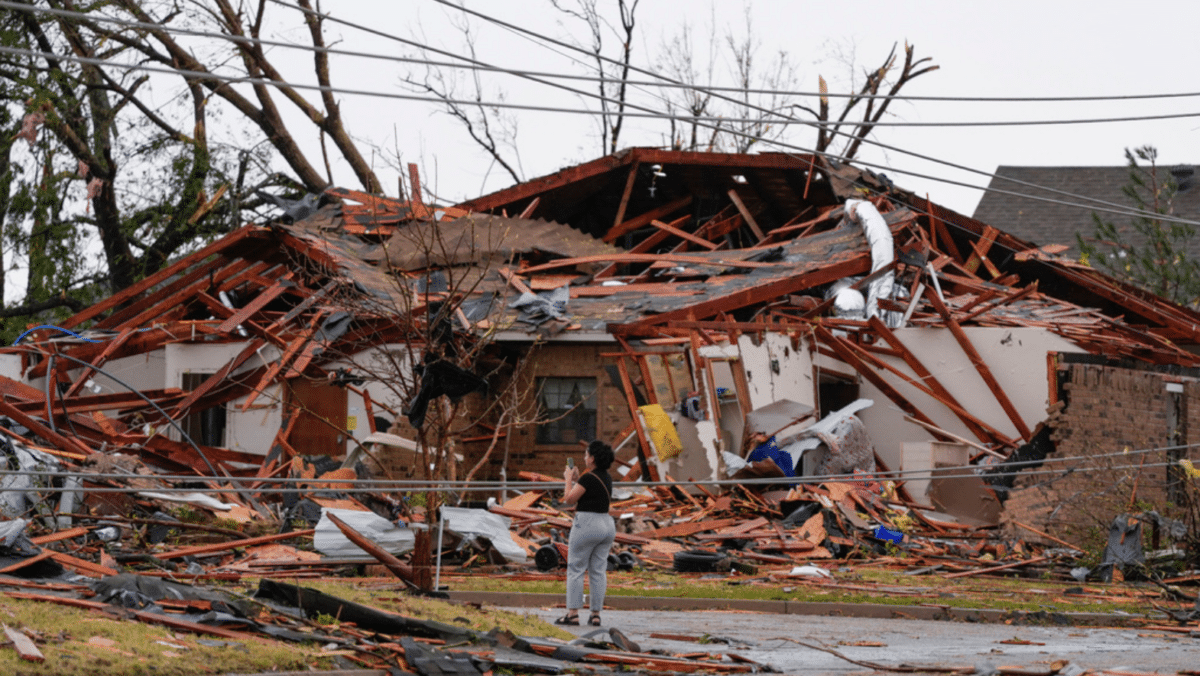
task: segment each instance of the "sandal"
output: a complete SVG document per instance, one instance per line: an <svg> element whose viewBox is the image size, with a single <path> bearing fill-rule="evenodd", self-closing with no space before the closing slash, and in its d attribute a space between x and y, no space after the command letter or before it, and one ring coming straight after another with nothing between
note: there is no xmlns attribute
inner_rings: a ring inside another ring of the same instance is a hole
<svg viewBox="0 0 1200 676"><path fill-rule="evenodd" d="M591 626L601 626L601 618L599 613L592 613L589 619L588 624Z"/></svg>
<svg viewBox="0 0 1200 676"><path fill-rule="evenodd" d="M577 614L573 615L569 613L555 620L554 625L571 626L579 626L579 618Z"/></svg>

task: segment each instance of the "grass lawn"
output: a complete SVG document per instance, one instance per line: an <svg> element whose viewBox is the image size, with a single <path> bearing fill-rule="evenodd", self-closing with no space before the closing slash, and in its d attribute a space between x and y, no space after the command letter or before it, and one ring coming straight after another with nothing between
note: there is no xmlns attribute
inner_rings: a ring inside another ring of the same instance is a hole
<svg viewBox="0 0 1200 676"><path fill-rule="evenodd" d="M859 567L851 570L833 569L833 580L714 574L683 574L641 570L609 573L609 595L754 600L789 600L805 602L869 603L895 605L934 605L964 608L1034 611L1109 613L1119 611L1135 614L1152 610L1151 601L1163 602L1158 589L1151 586L1071 583L1014 577L971 577L947 579L939 574L912 576L897 571ZM447 575L443 573L443 580L452 590L566 594L563 574L532 575L528 574Z"/></svg>
<svg viewBox="0 0 1200 676"><path fill-rule="evenodd" d="M248 632L244 641L197 635L121 617L122 611L100 612L37 601L0 597L0 622L31 637L46 659L41 664L22 660L0 633L0 675L19 676L74 674L102 676L139 676L144 675L187 676L210 674L346 669L334 659L334 651L326 652L324 642L300 643L278 641ZM520 635L548 636L568 640L574 636L535 617L405 595L397 581L347 578L344 582L301 580L301 584L338 597L416 619L440 621L485 632L498 626ZM315 617L318 628L306 626L293 627L298 631L312 632L322 629L337 638L340 629L335 618ZM248 578L235 585L222 587L225 591L248 596L257 588L257 581Z"/></svg>

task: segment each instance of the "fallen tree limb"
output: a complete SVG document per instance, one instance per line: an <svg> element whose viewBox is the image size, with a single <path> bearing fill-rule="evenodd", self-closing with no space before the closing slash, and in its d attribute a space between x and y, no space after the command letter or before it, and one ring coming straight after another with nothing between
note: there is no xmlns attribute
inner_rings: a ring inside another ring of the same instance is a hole
<svg viewBox="0 0 1200 676"><path fill-rule="evenodd" d="M414 588L419 588L415 580L415 575L413 569L399 559L356 531L330 511L326 511L325 516L341 530L344 535L354 544L375 558L390 571L407 584Z"/></svg>

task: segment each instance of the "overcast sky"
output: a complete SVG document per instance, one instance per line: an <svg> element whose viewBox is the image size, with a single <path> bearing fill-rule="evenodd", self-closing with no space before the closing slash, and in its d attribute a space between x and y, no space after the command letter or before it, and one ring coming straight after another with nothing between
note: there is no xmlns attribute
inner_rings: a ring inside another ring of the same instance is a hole
<svg viewBox="0 0 1200 676"><path fill-rule="evenodd" d="M1115 96L1200 91L1191 74L1197 55L1195 3L1150 1L1136 8L1127 2L875 2L720 1L642 0L637 11L636 65L653 70L661 68L664 47L686 22L692 26L698 60L706 56L714 15L719 44L726 34L745 35L745 8L749 9L754 37L761 42L757 58L764 66L781 50L790 56L801 90L814 91L820 74L833 92L846 91L851 59L858 71L879 65L894 42L915 44L917 57L929 56L941 69L912 81L903 95L971 97ZM872 138L898 148L991 174L998 165L1121 165L1125 147L1155 144L1165 165L1200 160L1200 117L1173 120L1027 126L879 128ZM342 109L353 134L378 146L381 154L420 164L426 182L444 200L452 201L506 187L513 181L474 146L461 127L431 103L345 96ZM1200 113L1199 97L1167 99L1050 103L897 101L888 120L909 123L1065 120ZM602 155L595 125L589 118L560 112L515 112L522 177L530 179ZM463 40L451 21L462 21L462 13L430 0L356 0L322 5L338 17L462 54ZM868 146L858 158L881 166L896 183L963 213L971 214L981 191L904 174L914 172L977 186L987 185L986 176ZM478 60L499 66L587 74L584 64L478 18L470 18ZM466 5L495 17L556 38L586 38L583 27L538 0L467 1ZM506 75L480 73L488 101L502 94L508 102L594 110L596 102ZM404 93L397 80L414 66L334 56L333 81L344 87ZM345 49L409 56L414 48L332 23L326 29ZM630 120L620 145L662 145L668 128L662 120ZM312 81L309 58L277 51L276 58L292 63L291 77ZM728 54L718 49L714 82L730 85ZM793 146L811 148L816 132L798 128L787 139ZM387 191L395 192L396 172L378 157ZM641 104L662 108L655 92L634 92ZM349 171L335 170L337 182L354 185ZM295 28L280 35L299 40L304 34Z"/></svg>
<svg viewBox="0 0 1200 676"><path fill-rule="evenodd" d="M744 40L749 33L758 46L755 71L762 74L781 53L788 58L798 90L813 92L822 75L833 93L850 91L850 76L861 83L863 69L879 66L893 45L915 44L917 58L930 57L940 68L909 83L902 95L938 97L1113 97L1200 91L1193 75L1198 52L1196 3L1170 0L1133 4L1111 0L968 2L960 0L821 2L774 0L640 0L632 58L638 67L661 73L670 44L687 24L702 83L733 85L727 39ZM990 175L1000 165L1115 166L1124 164L1124 148L1154 144L1164 166L1200 162L1200 116L1200 96L1117 101L1056 102L894 101L887 121L909 123L1048 121L1188 115L1177 119L1081 124L965 127L961 126L879 127L871 138L897 150L866 146L858 155L859 164L886 173L896 184L970 216ZM435 102L338 94L347 129L366 149L389 196L397 193L397 179L409 161L420 165L424 185L443 203L452 203L506 187L513 182ZM463 12L432 0L327 0L320 7L345 21L363 25L383 36L329 21L326 30L331 47L388 56L420 56L418 49L387 37L410 39L464 55ZM507 113L516 124L515 149L503 151L527 180L604 155L594 117L558 112L514 111ZM579 75L593 74L588 59L473 16L467 20L477 60L496 66ZM465 0L468 7L545 36L587 44L584 25L555 10L549 0ZM400 82L405 73L422 78L423 67L391 61L332 55L331 70L335 87L413 96ZM485 100L595 112L596 101L508 75L479 72ZM298 12L269 2L266 38L311 44ZM310 52L271 46L270 56L288 80L315 85ZM662 119L629 119L620 146L662 146L668 142L668 125ZM322 155L313 126L278 96L279 105L311 159ZM755 150L805 151L815 143L813 128L792 127L785 138L788 146L756 145ZM210 138L244 148L247 136L226 116L212 119ZM630 100L656 111L664 110L661 89L635 89ZM170 84L147 94L162 103L181 100L179 81L169 78ZM8 302L24 293L24 271L9 265ZM334 157L333 182L346 187L361 188L348 168ZM230 45L210 41L193 47L235 63ZM615 55L616 35L605 34L606 53ZM598 0L611 14L616 0ZM714 58L711 79L704 70L710 55ZM567 82L592 92L594 83ZM812 96L796 102L815 107Z"/></svg>

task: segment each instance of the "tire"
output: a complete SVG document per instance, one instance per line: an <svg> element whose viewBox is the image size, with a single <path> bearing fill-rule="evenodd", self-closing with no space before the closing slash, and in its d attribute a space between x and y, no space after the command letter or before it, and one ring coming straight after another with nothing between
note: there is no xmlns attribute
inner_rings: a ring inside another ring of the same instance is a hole
<svg viewBox="0 0 1200 676"><path fill-rule="evenodd" d="M632 570L637 567L641 566L641 562L635 555L630 552L622 552L617 555L619 563L618 570Z"/></svg>
<svg viewBox="0 0 1200 676"><path fill-rule="evenodd" d="M704 550L686 550L674 554L674 570L678 572L710 572L718 570L725 557L721 554Z"/></svg>
<svg viewBox="0 0 1200 676"><path fill-rule="evenodd" d="M561 557L555 545L549 544L538 549L535 553L534 558L537 569L542 572L546 572L557 569L562 563Z"/></svg>

